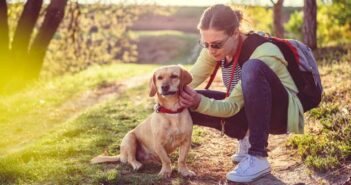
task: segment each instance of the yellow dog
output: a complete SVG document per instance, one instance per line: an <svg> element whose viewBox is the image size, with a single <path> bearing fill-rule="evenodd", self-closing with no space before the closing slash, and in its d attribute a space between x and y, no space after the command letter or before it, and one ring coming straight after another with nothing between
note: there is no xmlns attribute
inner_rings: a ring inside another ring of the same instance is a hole
<svg viewBox="0 0 351 185"><path fill-rule="evenodd" d="M159 161L162 163L162 168L159 174L165 177L170 177L172 171L171 166L171 161L168 155L179 147L178 172L183 176L192 176L196 175L186 167L186 157L190 148L191 144L192 128L193 124L188 109L181 108L178 102L180 92L185 85L189 84L192 80L190 73L178 65L159 67L154 73L150 81L150 97L156 96L156 102L155 111L145 120L132 130L127 133L121 142L120 151L120 155L114 156L105 156L101 155L92 159L90 163L116 162L120 161L124 163L128 162L136 171L142 167L142 162Z"/></svg>

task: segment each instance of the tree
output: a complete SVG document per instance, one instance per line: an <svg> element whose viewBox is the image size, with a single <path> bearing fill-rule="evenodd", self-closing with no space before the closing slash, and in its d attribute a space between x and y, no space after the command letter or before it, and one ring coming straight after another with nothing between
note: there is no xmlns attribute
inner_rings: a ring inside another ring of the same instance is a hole
<svg viewBox="0 0 351 185"><path fill-rule="evenodd" d="M284 36L284 28L282 22L282 12L283 4L284 0L277 0L277 2L275 2L272 0L271 1L273 5L273 31L275 36L278 37L283 38Z"/></svg>
<svg viewBox="0 0 351 185"><path fill-rule="evenodd" d="M0 67L0 85L6 84L5 83L6 78L5 80L6 73L8 70L9 65L7 61L8 57L9 49L9 26L7 20L8 19L7 12L7 5L6 0L0 0ZM0 89L1 91L1 86Z"/></svg>
<svg viewBox="0 0 351 185"><path fill-rule="evenodd" d="M350 10L351 5L351 1L349 0L333 0L332 3L332 7L331 7L333 11L330 12L331 15L329 15L335 17L339 20L338 21L337 23L340 25L351 25L351 8Z"/></svg>
<svg viewBox="0 0 351 185"><path fill-rule="evenodd" d="M43 0L27 0L17 25L14 35L12 43L10 43L8 24L7 8L8 8L6 0L0 0L0 36L1 40L0 45L0 54L1 58L0 68L2 68L0 79L0 93L2 94L19 89L29 82L35 79L39 76L40 70L42 66L47 48L57 29L64 16L64 11L68 0L51 0L49 5L47 6L44 20L35 37L32 37L35 25L38 21L39 15L43 5Z"/></svg>
<svg viewBox="0 0 351 185"><path fill-rule="evenodd" d="M0 0L0 51L1 51L6 54L7 54L9 47L8 49L9 39L9 29L7 19L7 5L6 0Z"/></svg>
<svg viewBox="0 0 351 185"><path fill-rule="evenodd" d="M317 47L316 31L317 29L317 16L316 18L317 12L317 7L316 0L304 0L303 15L303 21L304 19L303 28L303 33L304 43L308 45L311 49L316 49Z"/></svg>

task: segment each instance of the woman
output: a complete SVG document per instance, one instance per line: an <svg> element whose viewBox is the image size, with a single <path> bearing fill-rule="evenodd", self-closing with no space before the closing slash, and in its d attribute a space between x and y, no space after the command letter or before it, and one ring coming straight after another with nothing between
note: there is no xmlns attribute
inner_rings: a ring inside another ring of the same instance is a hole
<svg viewBox="0 0 351 185"><path fill-rule="evenodd" d="M201 52L196 62L190 71L193 76L193 81L181 94L181 105L192 109L192 117L194 124L201 125L223 130L225 134L239 140L239 151L232 156L233 161L240 162L233 170L227 173L227 180L238 182L249 182L270 172L270 166L267 160L267 142L269 134L284 134L288 132L303 133L304 124L303 109L297 95L298 90L292 78L287 69L287 63L278 47L271 43L266 42L255 48L252 53L247 53L250 49L252 40L250 34L246 34L239 30L242 19L241 11L233 10L228 6L219 4L208 8L204 11L198 25L201 37L201 44L204 48ZM228 90L227 93L208 90L193 90L210 76L215 68L218 61L220 64L224 84Z"/></svg>

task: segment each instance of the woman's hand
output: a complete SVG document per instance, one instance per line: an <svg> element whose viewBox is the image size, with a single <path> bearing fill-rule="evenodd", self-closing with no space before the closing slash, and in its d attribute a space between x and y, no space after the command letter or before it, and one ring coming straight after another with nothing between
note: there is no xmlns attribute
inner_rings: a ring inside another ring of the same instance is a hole
<svg viewBox="0 0 351 185"><path fill-rule="evenodd" d="M201 95L196 92L196 91L191 88L187 86L186 85L180 95L180 105L183 107L190 108L188 107L196 109L199 106L201 98Z"/></svg>

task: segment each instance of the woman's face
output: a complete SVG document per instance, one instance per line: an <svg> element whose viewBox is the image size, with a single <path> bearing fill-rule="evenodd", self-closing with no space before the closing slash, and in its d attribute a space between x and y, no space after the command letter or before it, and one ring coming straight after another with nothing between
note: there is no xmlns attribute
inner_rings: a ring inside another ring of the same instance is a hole
<svg viewBox="0 0 351 185"><path fill-rule="evenodd" d="M227 56L231 56L233 55L236 48L236 39L238 35L236 30L233 35L228 35L225 31L221 31L212 29L207 29L209 30L200 30L201 38L201 42L203 46L207 48L210 55L214 57L216 61L219 61L223 59Z"/></svg>

